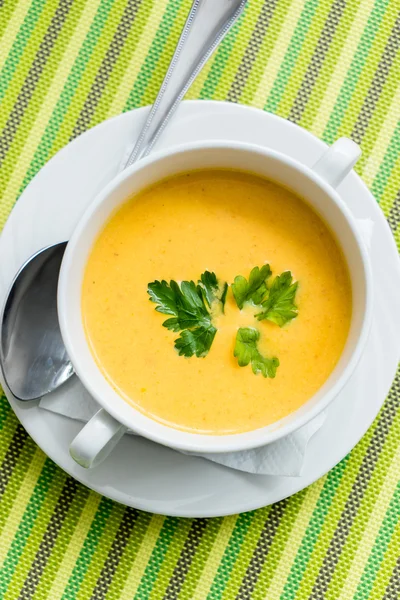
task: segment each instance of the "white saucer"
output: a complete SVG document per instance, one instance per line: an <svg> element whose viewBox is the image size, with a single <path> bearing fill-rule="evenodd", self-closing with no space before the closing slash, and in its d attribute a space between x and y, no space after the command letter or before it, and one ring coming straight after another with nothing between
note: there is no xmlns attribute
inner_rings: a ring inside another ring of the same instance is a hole
<svg viewBox="0 0 400 600"><path fill-rule="evenodd" d="M368 190L356 174L351 173L339 188L339 192L357 218L371 219L375 225L370 249L375 283L375 304L373 325L367 348L356 371L348 384L329 409L325 423L310 442L302 476L297 478L248 475L225 468L205 460L182 455L144 440L125 436L113 454L101 466L89 471L80 468L68 455L69 443L81 427L79 423L38 408L37 403L19 403L8 393L8 399L24 427L43 451L63 469L87 486L121 503L151 512L188 517L220 516L252 510L280 500L308 486L337 464L356 444L374 420L391 386L400 356L400 267L397 250L385 218ZM58 153L40 172L21 196L4 229L0 241L0 299L1 303L16 271L31 254L49 244L68 239L78 219L96 193L116 174L127 147L135 139L148 110L144 108L114 118L85 133ZM292 123L258 110L228 103L193 101L183 103L172 123L158 144L159 148L199 139L233 139L260 144L283 152L311 166L324 151L326 145ZM63 394L73 394L73 385L64 387Z"/></svg>

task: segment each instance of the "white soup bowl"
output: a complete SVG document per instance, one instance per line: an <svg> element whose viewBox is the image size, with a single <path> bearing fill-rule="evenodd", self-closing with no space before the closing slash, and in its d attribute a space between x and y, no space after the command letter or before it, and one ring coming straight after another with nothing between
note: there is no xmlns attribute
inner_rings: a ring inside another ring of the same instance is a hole
<svg viewBox="0 0 400 600"><path fill-rule="evenodd" d="M355 369L366 343L372 315L372 283L368 254L354 218L335 190L354 165L360 154L359 147L350 140L342 138L332 145L312 169L282 154L253 145L223 141L214 141L189 144L151 155L122 172L100 192L83 215L68 244L61 268L58 291L58 308L61 331L67 351L79 378L101 408L83 428L71 444L70 451L74 459L83 467L90 467L100 463L128 429L156 442L179 450L196 453L219 453L245 450L265 445L285 436L301 427L325 409L340 391ZM228 435L210 435L181 431L157 422L127 403L104 377L92 354L85 335L81 306L82 283L86 264L93 244L107 221L121 204L147 187L165 178L182 172L210 168L226 168L251 172L287 187L306 201L330 227L343 251L348 265L352 285L353 311L349 335L339 362L325 383L302 407L274 424L247 432Z"/></svg>

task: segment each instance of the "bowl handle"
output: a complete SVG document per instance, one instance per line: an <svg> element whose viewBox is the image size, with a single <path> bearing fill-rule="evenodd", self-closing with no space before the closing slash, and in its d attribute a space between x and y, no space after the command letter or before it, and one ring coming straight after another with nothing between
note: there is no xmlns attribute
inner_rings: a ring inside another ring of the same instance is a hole
<svg viewBox="0 0 400 600"><path fill-rule="evenodd" d="M342 137L337 140L333 144L311 168L316 173L333 188L337 187L349 173L361 155L361 150L359 146L349 138Z"/></svg>
<svg viewBox="0 0 400 600"><path fill-rule="evenodd" d="M72 442L69 449L71 457L81 466L85 468L90 468L99 465L109 454L115 447L121 438L128 429L116 420L108 413L104 409L100 409L81 430Z"/></svg>

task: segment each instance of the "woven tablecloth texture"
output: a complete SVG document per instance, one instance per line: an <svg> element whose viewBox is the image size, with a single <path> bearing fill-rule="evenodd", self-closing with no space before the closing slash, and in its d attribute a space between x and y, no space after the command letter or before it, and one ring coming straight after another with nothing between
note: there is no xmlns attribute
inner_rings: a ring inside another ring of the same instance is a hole
<svg viewBox="0 0 400 600"><path fill-rule="evenodd" d="M378 417L360 443L337 467L303 492L267 508L227 518L189 520L157 516L125 508L86 489L53 464L24 432L3 395L0 411L0 600L33 599L127 600L134 599L301 599L328 600L394 599L400 597L400 372ZM294 121L329 143L343 134L361 144L363 155L356 169L380 204L400 246L400 1L394 0L249 0L246 11L191 88L188 98L228 100L258 107ZM106 118L153 102L191 4L189 0L1 0L0 5L0 221L1 227L21 192L46 161L73 138Z"/></svg>

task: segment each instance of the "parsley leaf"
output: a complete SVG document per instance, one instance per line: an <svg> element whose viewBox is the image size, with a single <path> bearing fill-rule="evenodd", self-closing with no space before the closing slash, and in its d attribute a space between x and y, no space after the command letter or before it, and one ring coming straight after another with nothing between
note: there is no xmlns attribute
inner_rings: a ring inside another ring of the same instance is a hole
<svg viewBox="0 0 400 600"><path fill-rule="evenodd" d="M208 352L212 344L217 331L217 329L211 325L208 327L200 326L191 330L187 329L183 330L180 335L175 341L175 346L180 356L190 357L194 355L198 357L204 357Z"/></svg>
<svg viewBox="0 0 400 600"><path fill-rule="evenodd" d="M194 355L198 357L204 357L209 352L217 330L212 323L211 308L216 303L223 307L225 300L227 288L227 284L219 282L214 274L207 271L202 274L198 285L192 281L183 281L180 285L172 279L169 283L164 280L151 282L148 286L148 292L151 301L156 303L156 311L172 316L163 322L163 326L175 332L181 332L179 337L175 341L175 347L180 355L190 357Z"/></svg>
<svg viewBox="0 0 400 600"><path fill-rule="evenodd" d="M259 341L260 335L259 331L253 328L239 328L237 333L234 351L234 356L238 358L238 363L240 367L247 366L250 362L254 374L262 373L265 378L267 377L274 378L276 374L276 370L279 365L279 361L278 358L266 358L260 353L257 347L257 342Z"/></svg>
<svg viewBox="0 0 400 600"><path fill-rule="evenodd" d="M210 309L217 305L220 312L224 313L224 308L228 287L227 282L219 282L214 272L205 271L201 276L198 285L199 291L205 301Z"/></svg>
<svg viewBox="0 0 400 600"><path fill-rule="evenodd" d="M253 267L247 282L246 278L240 275L235 277L234 283L232 285L232 291L238 307L242 309L245 302L251 301L255 305L261 304L267 291L266 281L271 275L270 265L266 264L261 267Z"/></svg>
<svg viewBox="0 0 400 600"><path fill-rule="evenodd" d="M293 319L298 316L298 311L295 301L295 297L298 286L298 282L293 282L291 271L287 271L276 277L261 304L263 310L255 316L258 320L262 320L266 319L275 323L281 327Z"/></svg>

